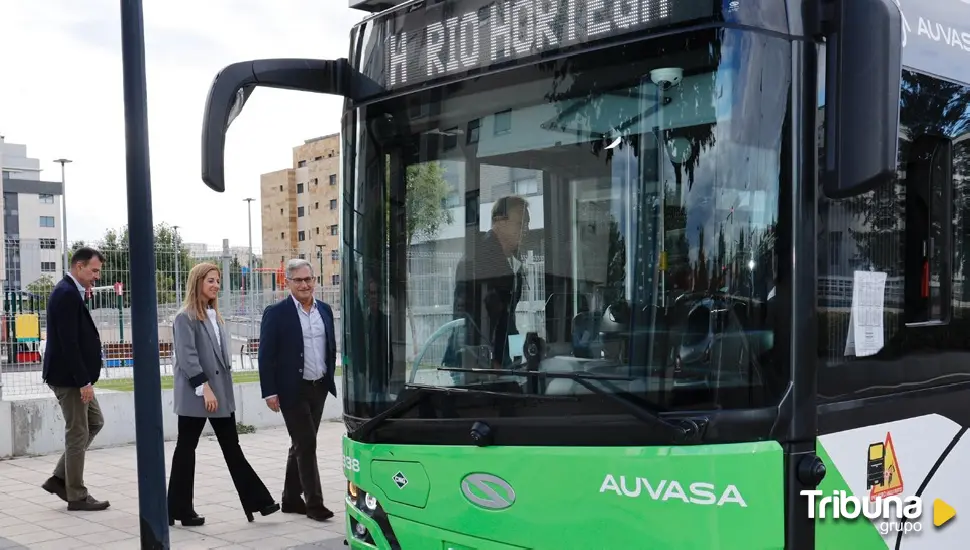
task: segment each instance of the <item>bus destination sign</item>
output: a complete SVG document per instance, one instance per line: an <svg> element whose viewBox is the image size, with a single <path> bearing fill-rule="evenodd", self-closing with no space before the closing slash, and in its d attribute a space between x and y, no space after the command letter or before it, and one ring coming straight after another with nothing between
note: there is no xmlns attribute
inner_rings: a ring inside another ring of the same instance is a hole
<svg viewBox="0 0 970 550"><path fill-rule="evenodd" d="M429 80L642 30L712 17L715 13L715 2L707 0L471 0L440 3L393 16L388 22L388 32L384 47L384 87L390 89L418 84Z"/></svg>

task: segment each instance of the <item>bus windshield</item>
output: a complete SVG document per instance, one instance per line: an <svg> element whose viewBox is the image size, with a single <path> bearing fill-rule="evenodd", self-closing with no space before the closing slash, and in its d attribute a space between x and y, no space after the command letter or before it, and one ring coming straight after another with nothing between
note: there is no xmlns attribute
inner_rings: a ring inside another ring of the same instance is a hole
<svg viewBox="0 0 970 550"><path fill-rule="evenodd" d="M788 383L787 360L773 349L777 330L772 318L775 291L779 194L789 157L790 45L787 39L754 31L713 28L620 45L423 90L360 107L344 121L356 141L356 158L348 163L345 221L345 283L354 285L343 323L355 363L345 365L346 413L361 418L391 406L408 384L570 397L567 409L556 403L555 414L619 414L602 393L615 392L649 403L662 411L753 408L776 404ZM514 370L611 375L598 392L570 378L504 374ZM554 416L540 398L518 415Z"/></svg>

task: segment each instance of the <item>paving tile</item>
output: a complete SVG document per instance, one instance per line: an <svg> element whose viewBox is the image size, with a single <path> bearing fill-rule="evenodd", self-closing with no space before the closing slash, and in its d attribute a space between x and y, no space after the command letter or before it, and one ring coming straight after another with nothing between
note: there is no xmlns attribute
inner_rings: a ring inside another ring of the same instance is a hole
<svg viewBox="0 0 970 550"><path fill-rule="evenodd" d="M59 454L14 459L0 462L0 550L31 548L65 550L73 548L132 549L139 547L139 508L135 446L90 450L86 463L85 482L94 497L111 500L111 508L98 512L70 512L56 496L48 494L39 487L47 479ZM180 550L224 548L263 549L282 548L347 549L342 543L344 524L342 509L345 484L339 461L343 424L327 422L321 425L318 456L325 500L338 515L330 522L320 524L299 515L277 513L267 517L257 516L253 523L247 522L215 437L202 437L197 452L195 503L197 511L206 517L206 525L185 529L179 523L169 529L171 547ZM289 438L284 428L272 428L240 436L240 442L247 457L277 501L281 498ZM168 441L165 447L167 480L174 444Z"/></svg>
<svg viewBox="0 0 970 550"><path fill-rule="evenodd" d="M136 537L129 538L99 545L100 550L133 550L140 547L140 539Z"/></svg>
<svg viewBox="0 0 970 550"><path fill-rule="evenodd" d="M76 525L54 527L56 526L50 526L51 529L65 535L72 537L77 537L81 535L88 535L108 531L116 530L113 527L98 523L92 522L83 522Z"/></svg>
<svg viewBox="0 0 970 550"><path fill-rule="evenodd" d="M26 546L30 547L34 544L54 540L66 538L63 535L55 531L47 530L49 529L36 530L37 526L32 526L35 530L19 534L10 535L8 538L13 541Z"/></svg>
<svg viewBox="0 0 970 550"><path fill-rule="evenodd" d="M69 550L89 548L90 544L71 537L66 537L35 543L31 543L29 546L30 550Z"/></svg>

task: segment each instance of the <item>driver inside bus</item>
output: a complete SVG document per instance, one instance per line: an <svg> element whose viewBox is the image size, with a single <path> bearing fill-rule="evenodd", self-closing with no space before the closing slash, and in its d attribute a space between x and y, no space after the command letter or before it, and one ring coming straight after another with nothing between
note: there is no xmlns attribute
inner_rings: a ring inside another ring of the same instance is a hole
<svg viewBox="0 0 970 550"><path fill-rule="evenodd" d="M466 346L485 347L490 357L490 368L502 368L511 365L512 357L521 355L521 350L509 350L509 336L518 334L514 313L521 295L524 278L519 249L530 222L528 202L520 196L510 195L498 199L493 205L491 212L491 229L470 246L456 268L456 282L454 300L454 317L466 319L465 342ZM457 339L454 334L449 342L445 362L457 367ZM479 363L478 368L486 367Z"/></svg>

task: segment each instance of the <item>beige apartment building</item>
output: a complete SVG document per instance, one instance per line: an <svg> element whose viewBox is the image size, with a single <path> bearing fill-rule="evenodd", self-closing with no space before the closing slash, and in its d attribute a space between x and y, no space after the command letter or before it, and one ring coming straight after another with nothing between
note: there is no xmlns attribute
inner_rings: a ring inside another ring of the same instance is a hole
<svg viewBox="0 0 970 550"><path fill-rule="evenodd" d="M292 167L261 175L261 204L263 259L265 267L275 267L295 255L310 260L319 274L322 285L338 285L340 272L339 219L339 197L340 149L339 133L308 140L293 149Z"/></svg>

